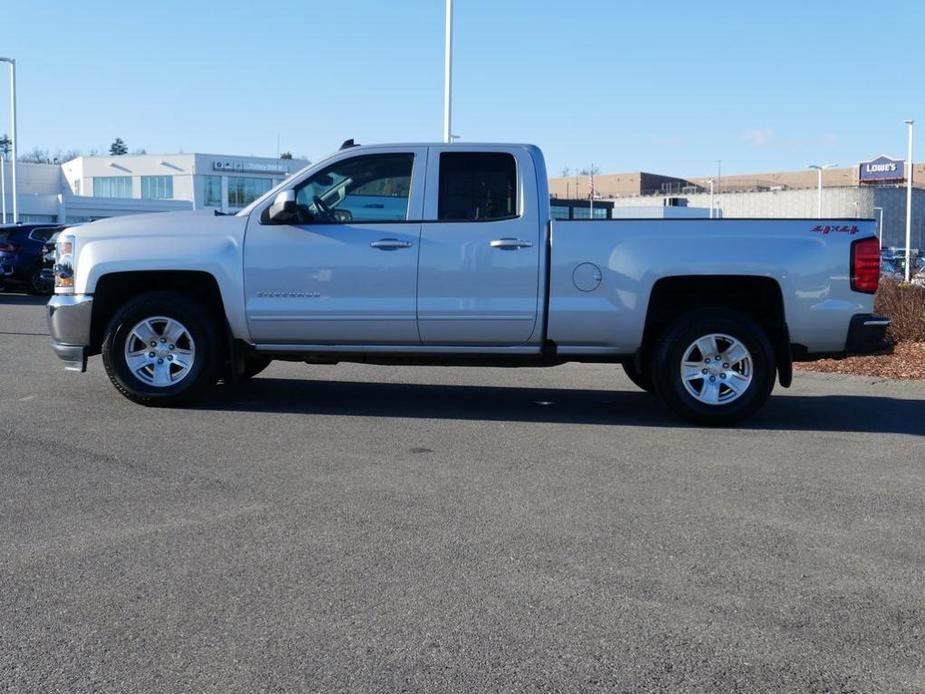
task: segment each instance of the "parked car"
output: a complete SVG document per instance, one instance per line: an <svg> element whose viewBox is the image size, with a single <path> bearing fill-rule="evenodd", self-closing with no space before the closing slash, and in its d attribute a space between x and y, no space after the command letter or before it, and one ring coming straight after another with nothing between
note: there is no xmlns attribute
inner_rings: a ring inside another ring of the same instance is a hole
<svg viewBox="0 0 925 694"><path fill-rule="evenodd" d="M56 231L44 244L42 254L43 259L42 263L41 278L45 285L51 288L50 294L54 288L54 265L56 261L56 255L55 251L58 236L60 235L60 231Z"/></svg>
<svg viewBox="0 0 925 694"><path fill-rule="evenodd" d="M454 143L348 147L297 173L232 217L206 211L115 217L63 232L57 241L56 294L47 305L54 350L70 369L84 371L88 357L99 353L114 388L142 405L178 405L201 395L220 379L246 379L275 359L313 363L359 362L388 365L553 366L573 361L621 363L631 379L685 419L709 425L729 425L754 413L767 401L776 380L789 387L793 361L881 350L889 320L872 314L881 263L873 219L697 219L552 221L543 154L532 145Z"/></svg>
<svg viewBox="0 0 925 694"><path fill-rule="evenodd" d="M880 267L880 271L881 277L896 278L902 278L903 274L901 270L894 265L891 261L885 260L881 260Z"/></svg>
<svg viewBox="0 0 925 694"><path fill-rule="evenodd" d="M22 287L31 294L49 295L53 293L54 286L53 277L49 278L47 273L43 274L45 247L50 238L64 227L59 225L39 224L20 224L0 226L0 285L11 287Z"/></svg>

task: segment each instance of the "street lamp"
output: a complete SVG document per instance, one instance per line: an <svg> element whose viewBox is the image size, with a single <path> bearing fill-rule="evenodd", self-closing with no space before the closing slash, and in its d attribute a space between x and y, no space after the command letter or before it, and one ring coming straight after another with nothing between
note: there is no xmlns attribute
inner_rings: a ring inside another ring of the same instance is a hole
<svg viewBox="0 0 925 694"><path fill-rule="evenodd" d="M809 164L808 168L816 170L818 175L817 208L817 218L822 218L822 172L827 169L836 167L838 165L832 162L831 164L821 165Z"/></svg>
<svg viewBox="0 0 925 694"><path fill-rule="evenodd" d="M911 226L912 204L913 162L913 128L914 120L905 120L908 130L908 150L906 164L907 197L906 202L906 243L905 266L905 281L909 283L911 276Z"/></svg>
<svg viewBox="0 0 925 694"><path fill-rule="evenodd" d="M709 208L710 206L709 218L712 219L714 218L714 179L710 178L708 182L710 186L710 197Z"/></svg>
<svg viewBox="0 0 925 694"><path fill-rule="evenodd" d="M0 62L4 62L8 63L10 67L11 103L12 157L11 163L12 171L12 199L13 223L18 223L17 182L17 149L18 143L16 117L16 90L15 67L15 59L3 57L0 57Z"/></svg>
<svg viewBox="0 0 925 694"><path fill-rule="evenodd" d="M878 231L879 242L880 248L882 251L883 243L883 207L874 207L873 209L875 212L879 212Z"/></svg>
<svg viewBox="0 0 925 694"><path fill-rule="evenodd" d="M3 153L0 153L0 200L2 200L2 212L0 212L0 224L6 224L6 198L5 175L5 157Z"/></svg>
<svg viewBox="0 0 925 694"><path fill-rule="evenodd" d="M452 101L451 97L452 83L452 39L453 5L452 0L446 0L445 17L445 73L444 96L444 143L452 143L451 114Z"/></svg>

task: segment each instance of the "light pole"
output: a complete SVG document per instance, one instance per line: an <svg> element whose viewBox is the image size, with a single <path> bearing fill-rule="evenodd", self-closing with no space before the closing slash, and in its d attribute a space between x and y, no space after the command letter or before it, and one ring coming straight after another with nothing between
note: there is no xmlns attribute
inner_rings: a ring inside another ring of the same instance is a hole
<svg viewBox="0 0 925 694"><path fill-rule="evenodd" d="M875 207L872 209L876 212L879 212L878 230L879 246L882 251L883 244L883 207Z"/></svg>
<svg viewBox="0 0 925 694"><path fill-rule="evenodd" d="M0 57L0 62L7 62L10 66L11 109L12 148L11 146L12 160L11 159L12 174L12 199L13 223L18 223L17 182L17 149L18 143L16 113L16 90L15 59L3 57Z"/></svg>
<svg viewBox="0 0 925 694"><path fill-rule="evenodd" d="M816 170L818 175L817 196L817 218L822 218L822 189L823 185L822 178L822 172L827 169L836 167L838 164L830 163L832 164L818 165L812 164L808 165L808 168Z"/></svg>
<svg viewBox="0 0 925 694"><path fill-rule="evenodd" d="M714 179L710 178L708 182L710 186L710 201L709 205L710 207L709 218L712 219L714 218Z"/></svg>
<svg viewBox="0 0 925 694"><path fill-rule="evenodd" d="M2 200L2 216L0 216L0 224L6 224L6 199L5 176L5 158L4 154L0 153L0 200Z"/></svg>
<svg viewBox="0 0 925 694"><path fill-rule="evenodd" d="M589 186L590 190L589 195L589 219L593 219L594 186L594 166L592 162L589 172Z"/></svg>
<svg viewBox="0 0 925 694"><path fill-rule="evenodd" d="M911 226L912 204L913 164L913 128L914 120L905 120L908 130L908 148L906 164L906 181L907 185L906 208L906 226L905 281L909 283L911 276Z"/></svg>
<svg viewBox="0 0 925 694"><path fill-rule="evenodd" d="M446 0L445 17L445 66L444 105L444 143L452 143L451 115L452 101L451 89L452 91L452 34L453 12L453 4L452 0Z"/></svg>

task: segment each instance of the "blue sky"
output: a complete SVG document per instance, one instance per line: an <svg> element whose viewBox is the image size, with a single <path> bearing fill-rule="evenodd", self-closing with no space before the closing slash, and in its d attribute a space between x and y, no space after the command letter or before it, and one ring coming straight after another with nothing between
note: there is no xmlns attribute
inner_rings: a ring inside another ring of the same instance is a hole
<svg viewBox="0 0 925 694"><path fill-rule="evenodd" d="M604 172L643 170L688 176L713 174L720 158L724 174L801 168L813 160L850 165L882 153L905 156L905 118L925 118L925 53L917 48L925 21L925 2L879 2L678 2L636 3L590 0L574 3L521 0L455 0L454 131L465 140L530 141L543 147L551 172L596 164ZM0 53L18 60L20 148L106 150L115 136L149 152L193 151L275 156L278 133L282 149L314 159L334 150L348 136L362 142L439 140L442 132L443 0L253 1L82 2L6 0L0 21ZM0 132L7 131L8 83L0 80Z"/></svg>

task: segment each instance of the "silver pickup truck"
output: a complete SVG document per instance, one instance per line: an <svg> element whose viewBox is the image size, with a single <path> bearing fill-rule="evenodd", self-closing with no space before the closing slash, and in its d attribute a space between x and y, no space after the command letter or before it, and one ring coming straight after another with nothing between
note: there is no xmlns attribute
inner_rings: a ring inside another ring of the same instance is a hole
<svg viewBox="0 0 925 694"><path fill-rule="evenodd" d="M146 405L173 405L191 400L222 379L235 382L255 375L274 359L317 363L358 362L388 365L553 366L571 361L620 363L636 385L657 395L673 412L696 423L731 424L755 412L768 399L775 382L790 386L793 361L880 350L888 321L871 313L879 275L878 246L870 219L603 220L552 221L543 153L531 144L403 144L347 147L296 174L233 216L209 210L111 218L61 233L57 245L56 293L47 306L54 351L73 369L84 371L89 356L100 354L113 385L130 400Z"/></svg>

